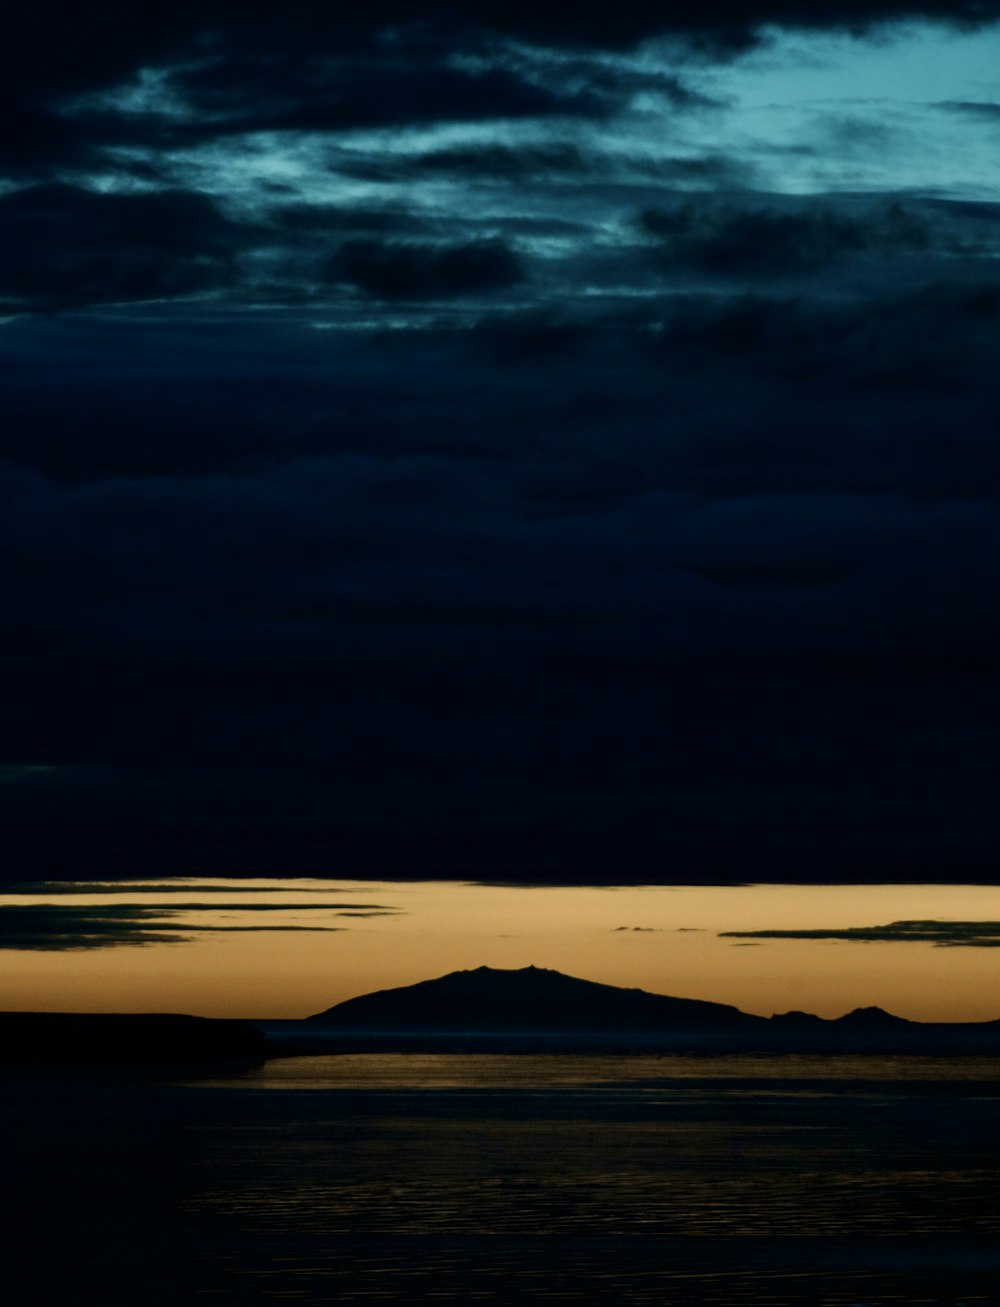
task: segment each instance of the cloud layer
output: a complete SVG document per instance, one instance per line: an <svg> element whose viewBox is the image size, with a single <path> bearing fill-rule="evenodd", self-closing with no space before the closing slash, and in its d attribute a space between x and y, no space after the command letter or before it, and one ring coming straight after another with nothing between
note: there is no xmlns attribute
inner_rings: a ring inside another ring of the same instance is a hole
<svg viewBox="0 0 1000 1307"><path fill-rule="evenodd" d="M422 10L383 0L357 13L306 3L276 20L270 7L217 1L142 10L112 5L99 31L83 11L53 25L45 5L18 13L18 40L4 43L2 123L21 123L0 145L0 563L5 766L0 774L7 877L305 874L666 881L991 879L998 864L990 775L999 725L1000 460L997 449L1000 212L991 145L995 114L971 66L997 5L768 1L699 6L436 5ZM905 80L918 41L941 42L942 72L931 102ZM855 82L866 59L880 74L878 103ZM804 49L825 93L801 81Z"/></svg>
<svg viewBox="0 0 1000 1307"><path fill-rule="evenodd" d="M145 906L126 903L92 905L66 902L0 905L0 950L67 951L167 943L183 943L202 933L261 932L338 932L350 927L330 923L330 918L366 918L396 914L395 910L376 905L322 903L290 904L223 902L210 904L190 903ZM323 919L291 920L284 914L323 913ZM243 915L258 912L270 914L271 921L239 920Z"/></svg>
<svg viewBox="0 0 1000 1307"><path fill-rule="evenodd" d="M930 943L937 947L960 947L993 948L1000 946L1000 922L962 922L929 920L931 921L899 921L880 926L839 929L771 930L721 932L720 938L754 939L838 940L846 942L879 943Z"/></svg>

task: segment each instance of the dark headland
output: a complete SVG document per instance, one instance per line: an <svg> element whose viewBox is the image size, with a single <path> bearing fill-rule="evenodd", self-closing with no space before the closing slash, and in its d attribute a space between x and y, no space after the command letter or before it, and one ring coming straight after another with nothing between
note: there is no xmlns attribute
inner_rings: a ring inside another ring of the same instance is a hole
<svg viewBox="0 0 1000 1307"><path fill-rule="evenodd" d="M0 1012L0 1065L105 1065L109 1066L150 1065L211 1065L250 1066L264 1062L268 1045L261 1031L249 1022L169 1014L105 1014Z"/></svg>
<svg viewBox="0 0 1000 1307"><path fill-rule="evenodd" d="M483 967L353 998L299 1022L280 1023L267 1032L288 1051L358 1051L364 1049L452 1049L475 1048L510 1051L583 1048L722 1051L755 1050L782 1052L1000 1052L1000 1022L941 1024L911 1022L873 1007L859 1009L833 1021L797 1011L765 1018L723 1004L667 996L588 981L534 966L515 971Z"/></svg>

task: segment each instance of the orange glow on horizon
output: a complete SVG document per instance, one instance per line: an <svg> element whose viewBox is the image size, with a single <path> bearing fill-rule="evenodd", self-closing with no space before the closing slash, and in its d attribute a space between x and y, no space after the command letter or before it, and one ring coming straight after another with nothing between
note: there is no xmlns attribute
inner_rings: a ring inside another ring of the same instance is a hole
<svg viewBox="0 0 1000 1307"><path fill-rule="evenodd" d="M108 886L108 892L0 894L0 910L46 906L83 920L82 910L145 908L154 911L139 930L191 933L182 942L118 943L101 948L0 949L0 1003L6 1010L183 1011L201 1015L267 1018L301 1018L355 995L482 965L511 968L534 964L605 983L727 1003L764 1015L797 1007L829 1018L871 1003L915 1020L986 1020L1000 1018L1000 950L982 947L936 947L929 943L721 938L722 931L829 929L876 926L899 920L1000 921L1000 888L963 886L820 886L528 888L442 882L222 881L176 881Z"/></svg>

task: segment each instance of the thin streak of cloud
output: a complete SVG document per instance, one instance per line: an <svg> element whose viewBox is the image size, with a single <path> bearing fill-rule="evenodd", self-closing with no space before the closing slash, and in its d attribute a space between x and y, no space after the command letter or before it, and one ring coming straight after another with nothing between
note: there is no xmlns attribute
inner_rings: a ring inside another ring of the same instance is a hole
<svg viewBox="0 0 1000 1307"><path fill-rule="evenodd" d="M377 904L330 903L208 903L200 902L177 903L171 902L167 911L172 914L180 912L315 912L324 911L335 912L339 915L346 915L353 911L363 911L367 913L390 913L396 910Z"/></svg>
<svg viewBox="0 0 1000 1307"><path fill-rule="evenodd" d="M4 896L63 897L107 895L130 896L134 895L155 896L191 893L236 896L247 894L287 894L290 890L297 894L326 894L338 892L339 886L300 886L291 881L284 883L277 881L264 885L231 885L206 882L195 885L190 883L172 884L113 882L38 882L4 886L3 891ZM336 903L324 906L337 907Z"/></svg>
<svg viewBox="0 0 1000 1307"><path fill-rule="evenodd" d="M936 107L952 112L975 116L989 120L1000 121L1000 103L984 101L943 101L938 103Z"/></svg>
<svg viewBox="0 0 1000 1307"><path fill-rule="evenodd" d="M338 912L336 915L340 917L355 918L371 918L391 916L408 915L401 910L387 909L382 910L366 911L346 911Z"/></svg>
<svg viewBox="0 0 1000 1307"><path fill-rule="evenodd" d="M330 924L301 924L285 920L248 924L232 920L220 922L184 921L179 919L183 914L218 912L221 905L185 904L168 908L120 904L84 905L19 904L0 906L0 950L37 951L73 951L100 948L186 942L194 935L206 932L232 933L247 932L300 932L323 933L342 932L350 927ZM232 917L251 911L282 913L309 910L328 910L327 905L252 905L226 905L225 912Z"/></svg>
<svg viewBox="0 0 1000 1307"><path fill-rule="evenodd" d="M770 939L833 941L871 943L929 943L937 947L965 947L988 948L1000 947L1000 922L969 922L926 920L892 922L885 925L868 927L801 929L780 929L720 932L720 938L761 940Z"/></svg>
<svg viewBox="0 0 1000 1307"><path fill-rule="evenodd" d="M200 933L212 931L223 932L276 932L280 933L295 932L331 933L342 932L350 928L339 926L311 926L287 924L247 925L209 925L200 924L187 928L194 933ZM178 943L190 937L186 934L172 937ZM181 926L180 930L186 929Z"/></svg>

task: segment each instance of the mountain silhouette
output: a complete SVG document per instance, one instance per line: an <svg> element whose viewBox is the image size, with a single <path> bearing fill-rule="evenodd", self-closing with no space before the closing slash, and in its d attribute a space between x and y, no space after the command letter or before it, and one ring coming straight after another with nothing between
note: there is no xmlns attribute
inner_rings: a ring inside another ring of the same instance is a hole
<svg viewBox="0 0 1000 1307"><path fill-rule="evenodd" d="M765 1024L765 1019L749 1015L732 1006L704 1001L669 997L575 978L559 972L530 966L517 971L480 967L407 986L355 997L307 1019L306 1024L331 1030L385 1032L591 1032L746 1032Z"/></svg>
<svg viewBox="0 0 1000 1307"><path fill-rule="evenodd" d="M905 1019L894 1015L877 1006L869 1006L855 1009L836 1020L836 1025L862 1031L870 1031L875 1032L903 1027L912 1024Z"/></svg>
<svg viewBox="0 0 1000 1307"><path fill-rule="evenodd" d="M1000 1053L1000 1021L969 1023L928 1023L911 1021L873 1006L861 1007L832 1020L796 1010L767 1017L748 1014L731 1005L668 996L585 980L535 966L511 970L481 966L413 984L354 997L303 1020L257 1024L268 1036L272 1056L377 1051L505 1052L647 1050L800 1053Z"/></svg>

